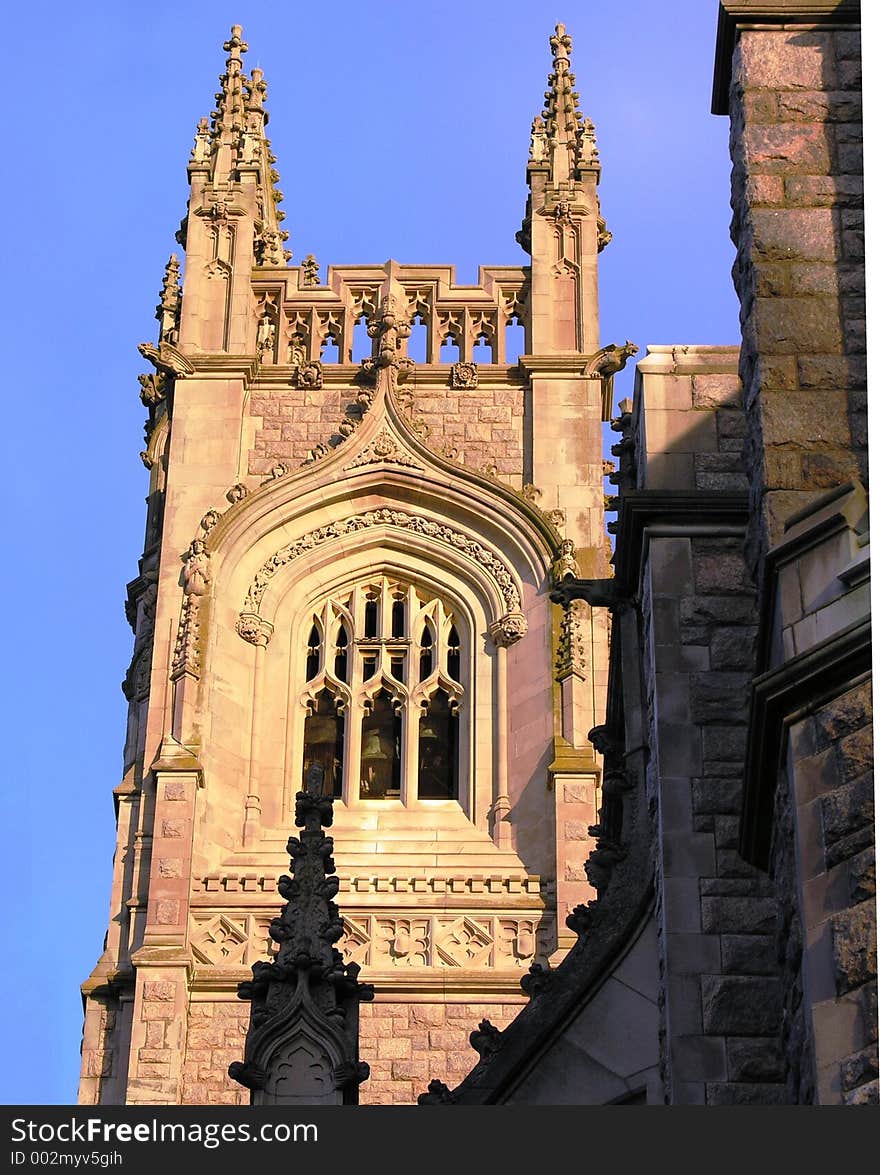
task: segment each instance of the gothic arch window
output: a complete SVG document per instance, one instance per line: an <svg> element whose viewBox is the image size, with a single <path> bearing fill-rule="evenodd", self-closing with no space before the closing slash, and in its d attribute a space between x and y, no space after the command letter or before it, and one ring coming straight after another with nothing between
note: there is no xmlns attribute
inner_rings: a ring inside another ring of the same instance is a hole
<svg viewBox="0 0 880 1175"><path fill-rule="evenodd" d="M312 763L324 767L324 789L347 802L453 800L460 798L463 760L459 729L461 708L467 704L467 669L460 632L463 621L448 602L430 590L382 574L333 594L308 615L301 653L301 704L305 711L301 752L303 780Z"/></svg>

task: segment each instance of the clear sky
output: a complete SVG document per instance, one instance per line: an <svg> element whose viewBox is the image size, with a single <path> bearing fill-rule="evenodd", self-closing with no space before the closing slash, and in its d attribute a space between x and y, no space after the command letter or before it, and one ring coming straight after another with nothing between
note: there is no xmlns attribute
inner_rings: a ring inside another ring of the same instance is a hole
<svg viewBox="0 0 880 1175"><path fill-rule="evenodd" d="M120 781L126 706L120 688L133 646L122 603L142 549L147 474L139 459L144 415L136 376L147 369L135 345L156 338L155 309L161 278L187 199L186 168L197 120L211 110L231 23L243 24L248 65L265 69L273 143L295 263L311 252L326 263L454 263L460 280L473 279L478 264L523 264L525 256L513 239L523 217L529 126L542 106L553 26L566 22L582 109L595 122L603 171L599 197L614 239L600 259L602 343L738 343L738 307L730 280L728 120L709 113L717 7L715 0L567 0L508 0L310 4L239 0L235 6L186 0L72 5L50 0L37 8L23 6L9 31L7 69L14 114L5 121L6 277L2 287L5 358L2 443L5 492L3 735L7 747L1 816L4 911L2 1104L75 1102L81 1022L80 986L100 954L108 915L114 830L111 790ZM618 376L616 398L631 393L632 375Z"/></svg>

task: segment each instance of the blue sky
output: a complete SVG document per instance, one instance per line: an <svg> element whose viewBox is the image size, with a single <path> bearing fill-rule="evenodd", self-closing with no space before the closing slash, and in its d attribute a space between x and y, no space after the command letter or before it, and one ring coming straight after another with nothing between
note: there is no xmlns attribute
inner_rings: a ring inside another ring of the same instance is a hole
<svg viewBox="0 0 880 1175"><path fill-rule="evenodd" d="M20 16L12 31L14 117L6 120L7 277L2 289L6 365L2 436L7 544L2 583L7 649L2 690L7 782L2 791L4 934L2 1103L63 1104L75 1101L81 1021L79 986L99 956L108 914L114 832L111 790L120 781L125 708L120 686L133 646L122 603L142 547L147 474L139 459L144 415L136 376L146 368L135 346L156 336L154 312L162 275L186 203L186 166L198 117L210 112L231 23L241 23L250 48L245 63L265 69L272 138L295 262L313 252L321 265L386 261L454 263L460 280L473 279L478 264L521 264L525 256L513 239L523 217L529 125L540 109L550 62L548 38L559 19L568 25L582 108L595 122L603 172L599 196L614 239L600 260L602 343L738 343L738 308L730 278L728 121L709 113L717 6L713 0L677 0L675 21L656 2L507 0L322 5L240 0L234 7L181 2L63 4L51 1ZM632 388L628 375L618 378L617 398Z"/></svg>

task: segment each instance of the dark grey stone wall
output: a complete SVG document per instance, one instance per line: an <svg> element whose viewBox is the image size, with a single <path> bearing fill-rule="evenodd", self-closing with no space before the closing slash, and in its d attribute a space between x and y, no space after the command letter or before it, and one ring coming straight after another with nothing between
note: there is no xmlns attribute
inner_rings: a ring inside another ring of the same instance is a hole
<svg viewBox="0 0 880 1175"><path fill-rule="evenodd" d="M763 552L781 535L783 519L817 492L867 475L867 427L860 39L858 30L795 28L742 29L734 55L730 98L733 214L731 234L738 251L733 276L740 300L743 340L741 368L748 428L747 457L753 507L748 549L750 567L760 584Z"/></svg>

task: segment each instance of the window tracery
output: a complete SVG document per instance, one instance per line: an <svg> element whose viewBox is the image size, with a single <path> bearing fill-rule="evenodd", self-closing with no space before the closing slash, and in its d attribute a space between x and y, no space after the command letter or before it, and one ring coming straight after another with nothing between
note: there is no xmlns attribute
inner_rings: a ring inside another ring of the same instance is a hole
<svg viewBox="0 0 880 1175"><path fill-rule="evenodd" d="M328 598L311 615L302 656L304 721L302 751L303 778L313 762L324 767L325 790L350 803L372 800L458 799L460 774L459 715L466 698L466 667L459 627L461 623L448 603L425 589L381 575Z"/></svg>

